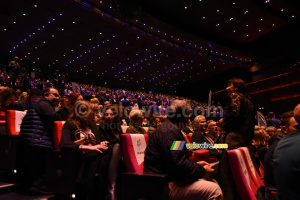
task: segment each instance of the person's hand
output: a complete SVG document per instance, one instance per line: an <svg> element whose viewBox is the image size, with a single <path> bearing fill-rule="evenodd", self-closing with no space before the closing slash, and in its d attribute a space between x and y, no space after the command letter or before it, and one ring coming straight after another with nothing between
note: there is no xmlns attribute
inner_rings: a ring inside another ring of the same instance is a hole
<svg viewBox="0 0 300 200"><path fill-rule="evenodd" d="M204 176L201 178L206 179L207 179L213 174L214 170L215 169L211 168L211 164L208 163L204 161L200 161L196 163L202 165L206 172Z"/></svg>
<svg viewBox="0 0 300 200"><path fill-rule="evenodd" d="M81 145L83 145L84 141L85 138L81 138L81 139L74 141L74 143Z"/></svg>
<svg viewBox="0 0 300 200"><path fill-rule="evenodd" d="M202 166L207 165L210 164L205 161L199 161L196 163L201 165Z"/></svg>

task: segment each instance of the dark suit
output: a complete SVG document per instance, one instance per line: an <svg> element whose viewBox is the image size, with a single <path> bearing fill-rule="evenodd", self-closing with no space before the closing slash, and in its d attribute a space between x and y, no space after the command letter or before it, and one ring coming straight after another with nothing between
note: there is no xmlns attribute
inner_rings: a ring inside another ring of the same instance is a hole
<svg viewBox="0 0 300 200"><path fill-rule="evenodd" d="M199 131L195 131L192 136L192 142L199 143L203 143L205 142L209 144L213 144ZM221 156L221 154L217 152L219 151L215 149L209 149L209 155L212 157L216 157L220 158Z"/></svg>
<svg viewBox="0 0 300 200"><path fill-rule="evenodd" d="M16 102L14 105L14 109L20 111L24 111L29 109L30 105L30 104L29 100L23 100Z"/></svg>
<svg viewBox="0 0 300 200"><path fill-rule="evenodd" d="M145 152L144 167L144 172L150 173L161 174L168 174L170 179L178 183L184 183L188 184L193 182L204 176L205 172L204 168L200 165L196 163L189 160L188 153L188 149L184 147L182 150L170 150L174 141L185 141L183 136L179 128L167 118L153 133L149 139L147 147Z"/></svg>

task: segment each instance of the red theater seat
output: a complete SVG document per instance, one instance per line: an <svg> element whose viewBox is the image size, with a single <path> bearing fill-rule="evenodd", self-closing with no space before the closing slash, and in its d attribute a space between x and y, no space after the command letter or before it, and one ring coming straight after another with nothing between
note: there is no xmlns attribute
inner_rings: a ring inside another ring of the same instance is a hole
<svg viewBox="0 0 300 200"><path fill-rule="evenodd" d="M143 167L144 159L144 153L147 145L148 139L148 134L122 134L121 139L123 155L128 172L122 174L122 187L121 185L122 193L122 200L143 199L147 200L158 199L168 199L168 193L169 193L167 176L162 174L147 174L143 173L144 165Z"/></svg>
<svg viewBox="0 0 300 200"><path fill-rule="evenodd" d="M227 152L234 181L239 194L241 200L257 200L256 196L257 192L257 186L254 181L247 167L246 162L240 150L236 149L237 150L230 150Z"/></svg>
<svg viewBox="0 0 300 200"><path fill-rule="evenodd" d="M26 113L26 112L12 110L8 110L7 113L6 119L7 131L8 135L19 135L21 124L24 117Z"/></svg>
<svg viewBox="0 0 300 200"><path fill-rule="evenodd" d="M247 147L244 147L237 149L241 152L244 159L249 172L250 172L250 174L255 182L257 186L257 187L264 186L264 184L259 175L256 169L255 168L250 155L249 149Z"/></svg>
<svg viewBox="0 0 300 200"><path fill-rule="evenodd" d="M143 173L144 167L143 165L144 161L144 153L147 146L148 138L148 134L122 134L121 137L123 153L124 158L127 170L130 172Z"/></svg>
<svg viewBox="0 0 300 200"><path fill-rule="evenodd" d="M55 121L54 124L53 131L53 135L54 145L56 150L60 150L60 148L59 144L61 140L62 129L65 122L66 121Z"/></svg>

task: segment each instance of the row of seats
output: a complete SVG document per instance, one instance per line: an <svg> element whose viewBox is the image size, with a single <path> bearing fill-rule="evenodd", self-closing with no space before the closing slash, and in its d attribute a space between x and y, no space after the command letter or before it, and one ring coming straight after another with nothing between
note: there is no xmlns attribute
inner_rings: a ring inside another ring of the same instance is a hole
<svg viewBox="0 0 300 200"><path fill-rule="evenodd" d="M124 159L128 173L122 174L122 193L123 199L135 199L139 198L148 199L168 199L168 180L166 175L143 174L144 153L147 146L148 139L148 134L121 134L121 140ZM55 121L53 129L53 137L56 150L51 152L47 155L47 167L46 178L48 189L54 193L63 194L70 194L75 192L74 186L76 174L76 170L74 166L77 161L74 153L68 152L61 152L59 145L61 139L62 127L65 122L61 121ZM259 187L264 187L264 183L254 167L248 148L246 147L228 151L228 157L230 162L230 166L233 173L233 177L241 199L244 200L256 200L257 192ZM14 111L9 110L7 113L7 128L8 136L3 136L7 139L1 140L0 168L5 169L16 169L17 139L20 129L20 125L26 112ZM208 150L198 150L193 152L191 159L198 160L205 160L214 163L215 159L209 158L209 154ZM191 142L191 134L185 136L186 142ZM122 127L124 133L128 127ZM216 173L219 169L215 168ZM158 191L155 193L152 191Z"/></svg>

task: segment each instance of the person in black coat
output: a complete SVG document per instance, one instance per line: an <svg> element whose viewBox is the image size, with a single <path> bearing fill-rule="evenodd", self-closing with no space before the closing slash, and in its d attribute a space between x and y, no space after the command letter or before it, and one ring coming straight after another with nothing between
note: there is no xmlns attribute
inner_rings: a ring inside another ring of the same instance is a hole
<svg viewBox="0 0 300 200"><path fill-rule="evenodd" d="M252 149L252 140L254 136L255 116L253 105L249 98L245 95L246 89L246 83L241 79L237 78L233 78L228 81L228 86L226 89L230 98L230 102L226 110L226 114L223 121L223 128L225 132L225 141L228 145L228 151L239 147L251 147ZM227 156L227 152L224 151L222 157L221 176L222 186L223 184L224 199L232 200L237 198L237 193L236 188L234 184Z"/></svg>
<svg viewBox="0 0 300 200"><path fill-rule="evenodd" d="M36 88L32 88L29 93L28 98L17 102L14 105L14 109L20 111L24 111L29 109L31 103L36 99L42 96L42 92L38 89Z"/></svg>
<svg viewBox="0 0 300 200"><path fill-rule="evenodd" d="M118 194L115 185L115 181L116 177L119 172L119 167L121 160L121 152L119 140L115 139L107 140L108 137L102 128L97 128L96 124L92 120L91 106L89 102L81 100L76 102L76 103L67 121L63 127L60 145L61 149L64 150L70 149L78 153L80 160L79 168L76 180L77 192L79 196L79 199L105 199L108 194L108 199L117 199Z"/></svg>
<svg viewBox="0 0 300 200"><path fill-rule="evenodd" d="M21 173L20 174L24 176L22 180L26 181L24 186L26 187L31 185L30 190L35 192L42 193L46 192L45 181L44 175L46 170L46 156L47 152L54 149L53 134L53 125L54 121L59 121L60 119L54 108L58 101L59 95L57 90L53 88L46 88L43 92L43 97L38 98L32 102L27 112L22 121L19 134L21 145L20 157L22 161Z"/></svg>

